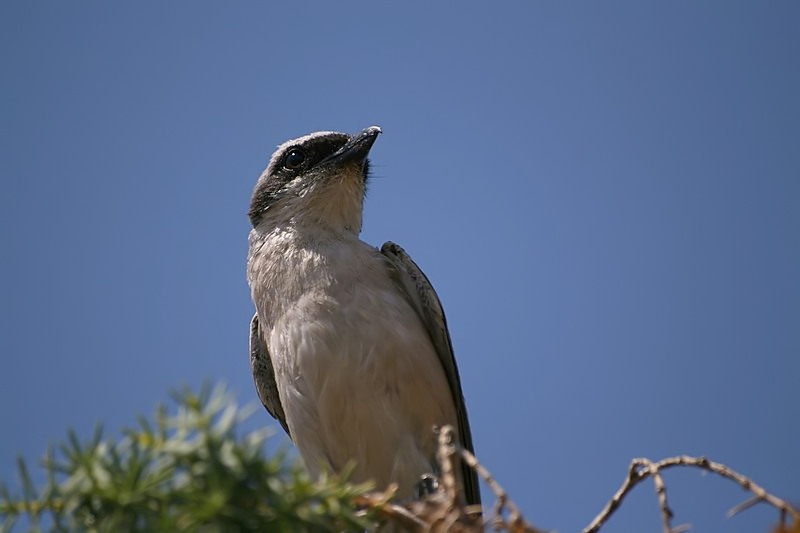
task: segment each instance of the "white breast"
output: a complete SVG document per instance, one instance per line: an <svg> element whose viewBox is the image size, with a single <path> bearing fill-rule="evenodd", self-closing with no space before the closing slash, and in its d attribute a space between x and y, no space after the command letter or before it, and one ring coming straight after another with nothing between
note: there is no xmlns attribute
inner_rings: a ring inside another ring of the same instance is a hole
<svg viewBox="0 0 800 533"><path fill-rule="evenodd" d="M271 306L254 293L260 317L268 316L266 340L273 362L279 393L291 433L310 471L315 474L328 467L337 472L350 462L356 462L353 481L373 479L380 488L396 481L400 486L400 497L409 497L420 475L431 472L435 449L434 425L456 424L455 407L443 369L428 335L418 316L390 280L384 264L374 249L355 239L315 251L305 258L299 254L291 260L292 279L299 280L299 286L271 289L294 297L279 306Z"/></svg>

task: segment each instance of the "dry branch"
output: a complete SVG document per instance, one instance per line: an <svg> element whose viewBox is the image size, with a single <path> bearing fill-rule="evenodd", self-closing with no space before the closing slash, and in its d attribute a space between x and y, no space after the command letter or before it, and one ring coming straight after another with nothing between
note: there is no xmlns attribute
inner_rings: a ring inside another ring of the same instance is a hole
<svg viewBox="0 0 800 533"><path fill-rule="evenodd" d="M453 427L445 426L439 431L437 460L442 471L438 489L421 500L402 504L391 501L395 487L390 487L385 493L371 493L358 498L359 505L376 511L380 519L403 531L434 533L472 533L483 532L488 524L494 531L516 533L543 533L529 524L507 493L475 456L456 442ZM619 508L628 494L641 482L648 478L653 480L660 508L663 533L681 533L689 529L689 525L672 526L673 513L668 501L666 484L662 475L663 471L676 466L696 467L732 480L754 495L728 512L730 517L762 501L780 510L780 527L775 531L800 533L800 510L768 492L749 478L720 463L713 462L704 457L678 456L654 462L645 458L634 459L629 466L627 475L621 486L598 515L581 533L596 533ZM495 496L495 502L488 517L482 518L481 509L475 509L463 504L455 474L456 460L462 460L484 480ZM787 527L786 516L791 517L793 525Z"/></svg>
<svg viewBox="0 0 800 533"><path fill-rule="evenodd" d="M662 471L675 466L684 466L700 468L736 482L746 490L754 494L754 497L728 511L730 517L762 501L767 503L780 511L781 525L785 526L786 515L791 516L795 523L800 522L800 511L785 501L769 493L749 478L720 463L713 462L704 457L677 456L654 462L645 458L634 459L629 467L627 476L620 488L593 521L584 529L582 533L595 533L613 515L625 498L638 483L649 477L653 478L657 493L662 517L662 525L664 533L676 533L687 530L688 526L673 527L671 524L673 513L668 504L665 484L661 475Z"/></svg>
<svg viewBox="0 0 800 533"><path fill-rule="evenodd" d="M452 426L446 426L440 429L438 437L439 443L437 458L441 471L441 480L437 491L421 500L402 504L389 501L393 494L392 487L386 493L372 493L359 498L358 504L377 511L379 517L386 522L394 525L403 531L434 533L482 533L490 523L494 531L514 533L544 533L525 521L520 511L502 487L494 479L486 468L478 462L475 456L457 443ZM491 515L484 520L481 510L463 504L455 474L455 463L458 458L466 462L488 485L497 499Z"/></svg>

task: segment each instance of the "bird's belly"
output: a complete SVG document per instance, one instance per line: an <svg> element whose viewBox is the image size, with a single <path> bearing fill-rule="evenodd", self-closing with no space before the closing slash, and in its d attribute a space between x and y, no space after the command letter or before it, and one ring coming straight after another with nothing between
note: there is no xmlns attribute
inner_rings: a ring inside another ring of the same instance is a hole
<svg viewBox="0 0 800 533"><path fill-rule="evenodd" d="M420 475L432 472L435 449L434 425L457 424L454 403L443 369L429 336L417 316L405 300L393 291L362 291L349 294L349 299L317 295L299 304L273 332L271 347L279 391L291 433L311 473L330 467L337 472L351 462L355 463L353 481L373 479L380 488L397 481L400 488L399 497L409 497Z"/></svg>

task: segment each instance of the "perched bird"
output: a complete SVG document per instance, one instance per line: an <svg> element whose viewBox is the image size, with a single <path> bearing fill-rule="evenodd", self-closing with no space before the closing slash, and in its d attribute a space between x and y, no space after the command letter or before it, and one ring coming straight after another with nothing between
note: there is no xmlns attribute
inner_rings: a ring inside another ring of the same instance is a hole
<svg viewBox="0 0 800 533"><path fill-rule="evenodd" d="M353 481L374 480L379 488L397 482L399 499L417 496L421 482L439 474L435 459L437 443L434 426L454 425L463 447L474 449L460 381L442 306L425 275L400 246L387 241L380 250L360 240L363 204L369 173L368 154L381 129L374 126L354 135L335 132L317 132L286 142L277 149L255 187L249 212L251 222L247 274L256 311L250 327L250 360L258 396L270 414L282 425L298 448L312 477L329 468L335 472L354 462ZM466 504L481 503L476 474L462 463L459 476Z"/></svg>

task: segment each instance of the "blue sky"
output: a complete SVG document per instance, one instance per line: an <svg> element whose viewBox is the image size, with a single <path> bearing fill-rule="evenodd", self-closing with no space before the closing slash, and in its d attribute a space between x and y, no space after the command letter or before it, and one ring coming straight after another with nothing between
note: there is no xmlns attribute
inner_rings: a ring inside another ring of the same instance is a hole
<svg viewBox="0 0 800 533"><path fill-rule="evenodd" d="M800 352L800 3L726 2L534 2L506 4L328 3L298 5L249 2L3 2L0 6L0 153L2 242L0 328L0 479L13 478L16 453L35 459L70 427L87 436L98 420L114 433L167 398L168 388L210 379L227 381L242 402L256 401L248 364L247 325L253 310L244 273L250 192L277 143L321 128L353 132L375 123L384 129L371 154L376 176L369 190L362 238L374 245L390 239L403 245L431 278L448 315L479 456L538 526L569 533L587 525L622 481L630 458L702 453L750 475L775 493L800 503L797 469ZM747 497L738 487L694 471L672 471L666 478L677 520L701 531L766 531L778 514L760 506L728 522L724 512ZM642 486L605 530L660 530L653 488ZM254 416L253 425L274 424L265 411Z"/></svg>

